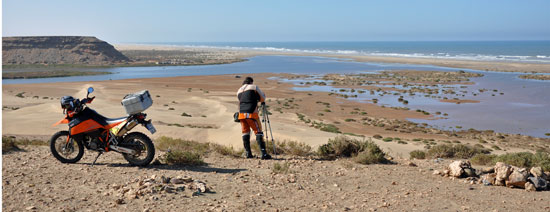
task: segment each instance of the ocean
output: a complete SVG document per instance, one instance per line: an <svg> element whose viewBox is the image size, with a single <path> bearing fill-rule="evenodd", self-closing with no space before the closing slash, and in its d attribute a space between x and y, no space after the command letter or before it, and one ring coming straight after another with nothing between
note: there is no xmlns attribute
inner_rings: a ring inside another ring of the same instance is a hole
<svg viewBox="0 0 550 212"><path fill-rule="evenodd" d="M205 47L235 49L243 49L273 51L288 52L318 53L341 54L408 57L419 58L458 59L489 61L504 61L538 63L550 63L550 40L545 41L405 41L383 42L174 42L140 43L144 44L166 45L196 47Z"/></svg>

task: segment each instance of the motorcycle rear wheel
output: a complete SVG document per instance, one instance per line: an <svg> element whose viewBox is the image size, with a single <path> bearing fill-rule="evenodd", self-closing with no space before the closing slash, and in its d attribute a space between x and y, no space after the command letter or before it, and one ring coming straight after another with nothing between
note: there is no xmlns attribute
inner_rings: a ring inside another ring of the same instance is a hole
<svg viewBox="0 0 550 212"><path fill-rule="evenodd" d="M147 166L154 158L155 152L155 148L150 138L144 134L139 132L132 132L124 137L123 142L119 145L121 146L135 150L137 153L133 155L123 153L123 157L132 165L139 166Z"/></svg>
<svg viewBox="0 0 550 212"><path fill-rule="evenodd" d="M84 151L84 147L82 143L75 140L71 138L67 144L67 138L69 135L69 131L59 131L52 136L50 140L50 149L54 157L58 160L63 163L75 163L79 161L83 157ZM75 150L75 144L76 145L78 153Z"/></svg>

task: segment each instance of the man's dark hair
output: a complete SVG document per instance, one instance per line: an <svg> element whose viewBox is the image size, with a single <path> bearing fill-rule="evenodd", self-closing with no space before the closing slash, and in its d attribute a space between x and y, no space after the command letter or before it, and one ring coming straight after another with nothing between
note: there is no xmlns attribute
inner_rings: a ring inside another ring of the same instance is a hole
<svg viewBox="0 0 550 212"><path fill-rule="evenodd" d="M246 77L244 81L243 80L243 85L246 84L252 84L253 82L253 78L249 77Z"/></svg>

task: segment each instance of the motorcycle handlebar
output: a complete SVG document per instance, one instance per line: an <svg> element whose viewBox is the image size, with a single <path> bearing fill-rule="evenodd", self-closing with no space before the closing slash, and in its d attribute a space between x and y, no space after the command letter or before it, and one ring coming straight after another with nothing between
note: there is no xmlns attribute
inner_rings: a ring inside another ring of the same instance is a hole
<svg viewBox="0 0 550 212"><path fill-rule="evenodd" d="M95 96L90 98L85 98L81 100L81 103L84 104L92 103L92 102L95 98Z"/></svg>

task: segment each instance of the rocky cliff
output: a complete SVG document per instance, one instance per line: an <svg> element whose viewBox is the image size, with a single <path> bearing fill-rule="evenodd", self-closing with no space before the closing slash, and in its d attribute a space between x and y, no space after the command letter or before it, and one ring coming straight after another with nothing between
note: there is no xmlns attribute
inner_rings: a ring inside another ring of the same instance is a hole
<svg viewBox="0 0 550 212"><path fill-rule="evenodd" d="M2 37L2 51L3 65L14 64L79 64L102 65L120 63L125 63L130 60L108 43L94 37L74 36L35 36L31 37Z"/></svg>

